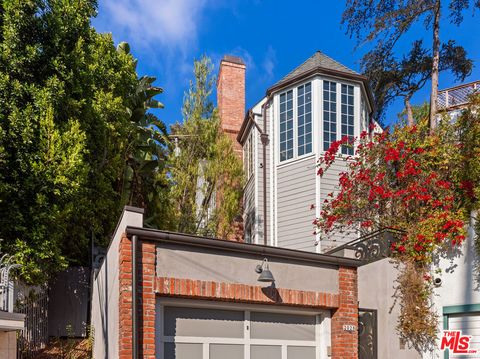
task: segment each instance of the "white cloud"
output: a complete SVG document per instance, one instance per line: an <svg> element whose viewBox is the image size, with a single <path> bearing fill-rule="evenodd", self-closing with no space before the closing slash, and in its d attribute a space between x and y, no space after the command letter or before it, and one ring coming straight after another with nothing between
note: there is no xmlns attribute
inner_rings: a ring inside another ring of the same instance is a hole
<svg viewBox="0 0 480 359"><path fill-rule="evenodd" d="M179 49L184 52L191 47L195 46L203 12L211 0L206 0L102 0L100 4L100 22L117 36L121 36L145 47L151 47L155 48L155 44L172 49Z"/></svg>
<svg viewBox="0 0 480 359"><path fill-rule="evenodd" d="M270 45L269 45L262 64L263 70L265 73L265 78L269 80L273 78L274 74L274 69L277 61L276 57L276 53L272 46Z"/></svg>

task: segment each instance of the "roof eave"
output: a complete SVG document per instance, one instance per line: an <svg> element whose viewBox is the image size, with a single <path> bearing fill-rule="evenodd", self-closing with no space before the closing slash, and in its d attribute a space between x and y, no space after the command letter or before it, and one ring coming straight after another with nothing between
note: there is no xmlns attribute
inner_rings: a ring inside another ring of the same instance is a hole
<svg viewBox="0 0 480 359"><path fill-rule="evenodd" d="M236 138L239 143L243 146L246 140L247 135L250 129L253 125L253 114L252 110L248 110L246 114Z"/></svg>
<svg viewBox="0 0 480 359"><path fill-rule="evenodd" d="M341 77L358 81L365 82L367 81L367 77L363 75L330 69L323 67L319 66L307 71L302 73L287 80L283 82L278 83L267 89L266 95L269 96L276 92L293 84L307 78L317 74L323 74Z"/></svg>

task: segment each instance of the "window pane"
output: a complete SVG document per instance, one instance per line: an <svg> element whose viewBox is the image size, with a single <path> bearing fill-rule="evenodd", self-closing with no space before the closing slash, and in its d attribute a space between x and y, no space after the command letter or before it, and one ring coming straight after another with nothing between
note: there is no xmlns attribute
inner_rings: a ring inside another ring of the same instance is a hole
<svg viewBox="0 0 480 359"><path fill-rule="evenodd" d="M336 105L336 83L329 81L324 81L323 100L323 108L324 106L323 115L324 136L323 140L324 146L324 151L328 150L332 142L336 140L336 126L337 122Z"/></svg>
<svg viewBox="0 0 480 359"><path fill-rule="evenodd" d="M311 114L311 82L306 84L298 87L297 90L298 95L297 100L297 113L298 117L297 122L297 152L299 156L311 152L311 138L307 141L306 134L306 128L307 126L311 127L311 123L312 119ZM310 148L310 150L306 149Z"/></svg>
<svg viewBox="0 0 480 359"><path fill-rule="evenodd" d="M341 118L342 138L346 136L353 142L354 130L354 104L353 85L348 85L342 84L342 91ZM352 146L342 145L342 154L353 155L354 151Z"/></svg>
<svg viewBox="0 0 480 359"><path fill-rule="evenodd" d="M315 340L315 316L272 313L251 312L251 339L268 339L291 340L304 340L311 341Z"/></svg>
<svg viewBox="0 0 480 359"><path fill-rule="evenodd" d="M234 311L211 309L190 308L176 307L165 307L164 312L164 328L166 336L186 336L209 337L218 337L241 338L244 334L244 313L241 311Z"/></svg>
<svg viewBox="0 0 480 359"><path fill-rule="evenodd" d="M250 350L250 358L253 359L281 359L281 346L258 345L251 345Z"/></svg>
<svg viewBox="0 0 480 359"><path fill-rule="evenodd" d="M202 359L203 355L202 344L180 343L165 343L164 350L165 358L174 359Z"/></svg>
<svg viewBox="0 0 480 359"><path fill-rule="evenodd" d="M291 90L287 92L280 95L280 157L280 161L283 161L292 157L293 157L293 103L292 99L293 95L293 91Z"/></svg>
<svg viewBox="0 0 480 359"><path fill-rule="evenodd" d="M290 359L315 359L316 356L315 347L308 347L292 346L288 346L287 349L287 358Z"/></svg>
<svg viewBox="0 0 480 359"><path fill-rule="evenodd" d="M210 344L210 353L209 355L210 359L244 359L244 345L216 344Z"/></svg>

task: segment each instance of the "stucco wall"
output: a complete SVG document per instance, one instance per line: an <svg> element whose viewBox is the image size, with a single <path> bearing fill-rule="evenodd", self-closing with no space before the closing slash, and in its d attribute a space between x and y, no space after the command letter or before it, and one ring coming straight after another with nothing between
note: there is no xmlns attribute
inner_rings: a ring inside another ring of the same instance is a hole
<svg viewBox="0 0 480 359"><path fill-rule="evenodd" d="M400 340L396 332L396 328L399 309L398 303L393 307L395 299L393 298L395 281L397 277L397 269L389 262L388 258L383 260L368 264L358 268L358 278L359 308L366 309L377 309L377 314L378 354L378 358L403 359L410 359L421 358L420 354L414 350L408 349L400 349Z"/></svg>
<svg viewBox="0 0 480 359"><path fill-rule="evenodd" d="M240 283L248 285L258 285L258 275L255 271L256 265L260 264L264 257L258 255L234 254L206 248L188 248L162 243L157 246L157 276L166 277L183 278L231 283ZM298 290L338 293L338 268L320 265L300 263L292 260L269 258L269 267L276 280L275 284L277 288L286 288Z"/></svg>
<svg viewBox="0 0 480 359"><path fill-rule="evenodd" d="M141 213L130 211L126 208L123 213L116 230L106 256L102 264L100 269L94 279L93 285L91 319L94 333L93 358L118 358L119 340L119 280L118 276L119 270L119 241L127 226L143 227L143 216Z"/></svg>

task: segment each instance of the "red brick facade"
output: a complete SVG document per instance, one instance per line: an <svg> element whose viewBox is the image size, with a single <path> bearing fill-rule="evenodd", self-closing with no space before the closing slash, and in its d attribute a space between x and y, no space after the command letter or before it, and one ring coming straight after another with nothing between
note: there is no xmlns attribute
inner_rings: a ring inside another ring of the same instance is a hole
<svg viewBox="0 0 480 359"><path fill-rule="evenodd" d="M245 73L246 67L240 58L230 56L227 56L221 61L220 66L217 84L217 103L221 125L221 129L231 137L240 158L242 158L242 150L241 146L236 139L245 116Z"/></svg>
<svg viewBox="0 0 480 359"><path fill-rule="evenodd" d="M339 308L332 314L331 331L332 359L358 359L358 293L357 272L356 268L339 267ZM353 327L352 331L345 330L344 325L349 325Z"/></svg>
<svg viewBox="0 0 480 359"><path fill-rule="evenodd" d="M339 279L339 290L338 294L304 291L281 288L275 289L241 284L187 279L156 277L155 270L155 244L147 241L139 241L138 270L138 291L139 357L155 359L155 305L157 296L163 296L196 299L203 299L241 303L283 305L324 309L330 309L332 313L331 326L331 359L358 359L358 307L357 272L355 268L340 267L338 271ZM119 283L120 287L119 314L119 359L132 359L132 259L131 254L132 248L130 239L123 235L120 244ZM353 326L354 330L350 331L344 325Z"/></svg>
<svg viewBox="0 0 480 359"><path fill-rule="evenodd" d="M139 331L138 333L139 345L138 353L140 358L155 358L155 309L156 297L154 289L155 277L155 244L144 241L140 241L137 265L138 295L138 301L137 305L138 311L138 321ZM120 262L119 271L119 287L120 291L119 302L119 317L120 321L119 326L119 359L132 359L132 294L132 249L131 240L124 235L121 239L119 253Z"/></svg>
<svg viewBox="0 0 480 359"><path fill-rule="evenodd" d="M196 299L204 299L220 301L227 301L240 303L259 304L270 304L320 308L329 309L337 309L339 306L339 296L336 294L276 288L230 283L161 277L156 279L156 291L159 296L169 296Z"/></svg>

